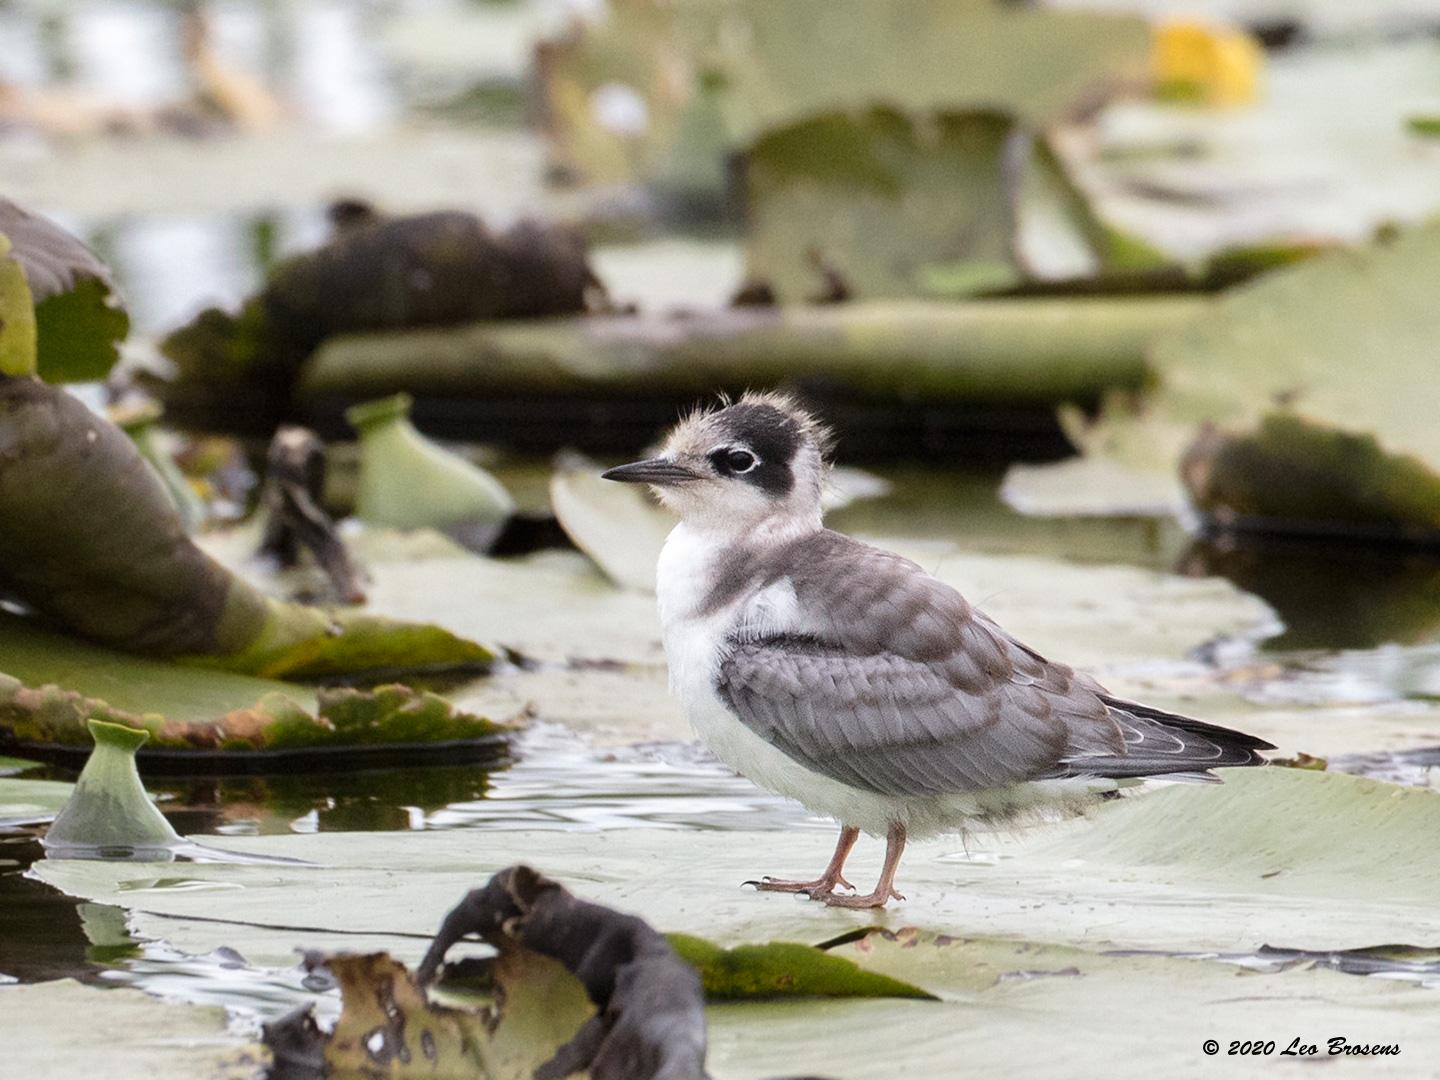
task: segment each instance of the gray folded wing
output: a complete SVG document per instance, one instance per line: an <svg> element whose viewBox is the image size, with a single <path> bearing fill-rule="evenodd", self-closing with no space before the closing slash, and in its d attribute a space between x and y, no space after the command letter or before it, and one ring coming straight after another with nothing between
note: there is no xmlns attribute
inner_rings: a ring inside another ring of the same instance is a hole
<svg viewBox="0 0 1440 1080"><path fill-rule="evenodd" d="M755 584L789 581L798 611L789 630L749 633L743 617L717 675L716 691L745 725L798 762L817 772L860 788L898 797L957 794L1039 779L1073 776L1123 777L1199 771L1218 766L1259 764L1263 740L1110 697L1094 680L1044 658L1014 639L955 592L911 562L826 531L776 561Z"/></svg>
<svg viewBox="0 0 1440 1080"><path fill-rule="evenodd" d="M739 633L719 669L716 689L744 724L806 767L852 785L889 795L914 796L962 793L1072 772L1065 760L1076 753L1124 754L1124 738L1093 684L1062 665L1052 664L1013 640L950 588L909 561L824 532L811 549L789 559L785 576L794 590L799 614L794 631L753 638Z"/></svg>

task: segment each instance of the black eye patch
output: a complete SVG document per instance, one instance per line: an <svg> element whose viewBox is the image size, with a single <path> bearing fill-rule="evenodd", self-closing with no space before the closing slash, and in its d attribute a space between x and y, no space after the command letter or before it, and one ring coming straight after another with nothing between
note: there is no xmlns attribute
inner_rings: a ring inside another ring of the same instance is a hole
<svg viewBox="0 0 1440 1080"><path fill-rule="evenodd" d="M746 449L737 447L718 448L707 456L717 474L723 477L734 478L753 485L772 495L781 496L788 494L793 485L793 479L789 465L764 461Z"/></svg>
<svg viewBox="0 0 1440 1080"><path fill-rule="evenodd" d="M768 404L743 404L730 407L717 415L723 429L736 443L753 450L763 463L789 466L801 446L802 432L795 420L782 411Z"/></svg>

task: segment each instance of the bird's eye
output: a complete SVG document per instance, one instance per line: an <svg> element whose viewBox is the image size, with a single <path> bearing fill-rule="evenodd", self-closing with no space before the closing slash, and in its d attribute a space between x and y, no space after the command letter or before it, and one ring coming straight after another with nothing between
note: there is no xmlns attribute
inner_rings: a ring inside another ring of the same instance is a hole
<svg viewBox="0 0 1440 1080"><path fill-rule="evenodd" d="M724 475L747 473L756 467L759 462L755 455L746 449L720 449L711 454L711 459L719 472Z"/></svg>

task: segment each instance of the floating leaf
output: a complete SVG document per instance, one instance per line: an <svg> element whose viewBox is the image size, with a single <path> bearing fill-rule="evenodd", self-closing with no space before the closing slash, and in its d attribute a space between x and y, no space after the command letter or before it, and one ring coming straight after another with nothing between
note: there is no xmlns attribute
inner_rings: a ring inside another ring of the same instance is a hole
<svg viewBox="0 0 1440 1080"><path fill-rule="evenodd" d="M1428 942L1440 883L1413 854L1440 825L1440 795L1335 773L1278 769L1230 770L1223 785L1168 784L1103 805L1083 818L961 844L956 837L911 845L896 881L909 900L882 916L889 927L911 926L952 935L1001 937L1082 948L1242 951L1266 944L1315 949L1358 948L1385 941ZM243 889L144 898L147 912L293 926L293 900L323 873L330 891L329 928L428 934L444 913L446 900L517 856L548 866L557 878L588 878L595 902L639 912L668 931L696 934L723 947L770 939L823 942L864 926L853 913L739 887L762 872L797 873L821 867L834 839L819 829L764 832L631 830L604 841L598 876L596 835L559 831L490 831L484 853L464 833L388 834L325 833L308 836L226 837L240 851L322 860L325 870L196 865L196 876L245 885ZM60 889L101 902L125 905L125 867L40 863L34 873ZM862 840L846 875L877 872L880 852ZM404 867L409 889L385 890L397 867Z"/></svg>
<svg viewBox="0 0 1440 1080"><path fill-rule="evenodd" d="M104 1077L108 1080L153 1080L157 1077L203 1077L207 1080L253 1080L264 1057L263 1049L231 1026L226 1009L218 1005L195 1006L127 990L84 985L70 978L5 988L7 1039L6 1072L17 1077Z"/></svg>
<svg viewBox="0 0 1440 1080"><path fill-rule="evenodd" d="M1424 996L1398 982L1283 965L1272 974L1243 974L1233 964L1174 955L1253 953L1264 945L1322 951L1431 940L1440 884L1416 854L1440 826L1440 796L1334 774L1263 768L1232 772L1224 785L1170 785L1104 805L1082 819L987 837L913 843L900 870L908 901L876 916L742 890L738 882L759 872L816 870L828 855L832 837L814 828L761 832L635 830L606 836L562 831L490 831L481 850L465 832L227 837L244 850L321 860L323 867L193 866L193 876L243 888L127 892L134 866L42 861L33 873L72 894L145 908L145 926L209 949L222 942L284 964L287 950L340 931L429 934L455 894L522 853L562 878L585 881L588 896L728 947L773 937L823 943L828 954L941 995L941 1002L889 998L729 1003L707 1009L715 1075L892 1075L897 1066L939 1076L957 1059L1033 1064L1038 1075L1053 1063L1053 1044L1035 1045L1035 1015L1059 1018L1069 1050L1096 1072L1117 1044L1136 1037L1124 1004L1140 995L1178 1002L1173 1023L1145 1043L1146 1054L1117 1062L1120 1076L1152 1076L1157 1062L1183 1071L1206 1038L1237 1035L1263 999L1305 1031L1352 1033L1352 1039L1414 1047L1432 1036L1433 1022ZM296 932L294 902L323 878L327 897L325 926ZM849 871L876 871L879 846L862 840ZM395 956L417 957L425 942L391 938ZM876 1031L904 1031L903 1042L876 1039Z"/></svg>
<svg viewBox="0 0 1440 1080"><path fill-rule="evenodd" d="M367 691L344 687L320 689L240 675L194 669L123 654L47 632L16 616L0 613L0 741L51 753L88 745L87 722L93 718L149 732L150 742L142 757L217 771L242 771L287 756L344 751L352 761L365 761L367 752L392 762L398 756L424 756L429 745L450 760L456 753L474 757L493 756L502 747L506 726L452 705L437 695L392 684Z"/></svg>
<svg viewBox="0 0 1440 1080"><path fill-rule="evenodd" d="M1427 396L1414 392L1440 360L1440 317L1426 284L1440 273L1440 225L1430 224L1352 251L1333 251L1275 271L1220 297L1210 315L1156 337L1152 354L1159 382L1140 412L1116 401L1093 430L1076 432L1090 453L1111 457L1127 468L1168 480L1178 497L1182 456L1207 423L1216 429L1198 449L1189 491L1218 517L1264 518L1266 527L1316 531L1362 520L1396 534L1437 532L1436 490L1440 488L1440 431ZM1207 452L1207 446L1231 455L1223 462Z"/></svg>
<svg viewBox="0 0 1440 1080"><path fill-rule="evenodd" d="M541 49L539 68L555 157L566 169L595 181L666 177L673 146L685 136L697 153L722 158L763 132L821 114L888 106L911 114L989 108L1016 115L1028 125L1043 127L1124 84L1146 79L1150 42L1145 20L1128 15L1026 9L994 0L928 0L899 10L884 0L792 0L786 4L707 2L668 5L645 1L610 6L604 19L594 20ZM692 110L709 118L707 146L696 138Z"/></svg>
<svg viewBox="0 0 1440 1080"><path fill-rule="evenodd" d="M63 782L3 777L0 781L0 831L51 820L67 802L74 786Z"/></svg>

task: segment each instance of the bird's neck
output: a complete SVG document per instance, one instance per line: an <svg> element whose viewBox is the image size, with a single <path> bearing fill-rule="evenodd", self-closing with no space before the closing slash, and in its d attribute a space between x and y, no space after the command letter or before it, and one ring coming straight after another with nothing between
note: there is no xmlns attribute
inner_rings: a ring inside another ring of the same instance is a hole
<svg viewBox="0 0 1440 1080"><path fill-rule="evenodd" d="M823 526L817 509L812 518L771 516L748 528L737 528L734 523L701 522L688 519L681 522L671 532L662 551L657 572L657 590L663 622L690 619L710 615L717 586L730 576L741 574L759 553L787 544L821 530Z"/></svg>

